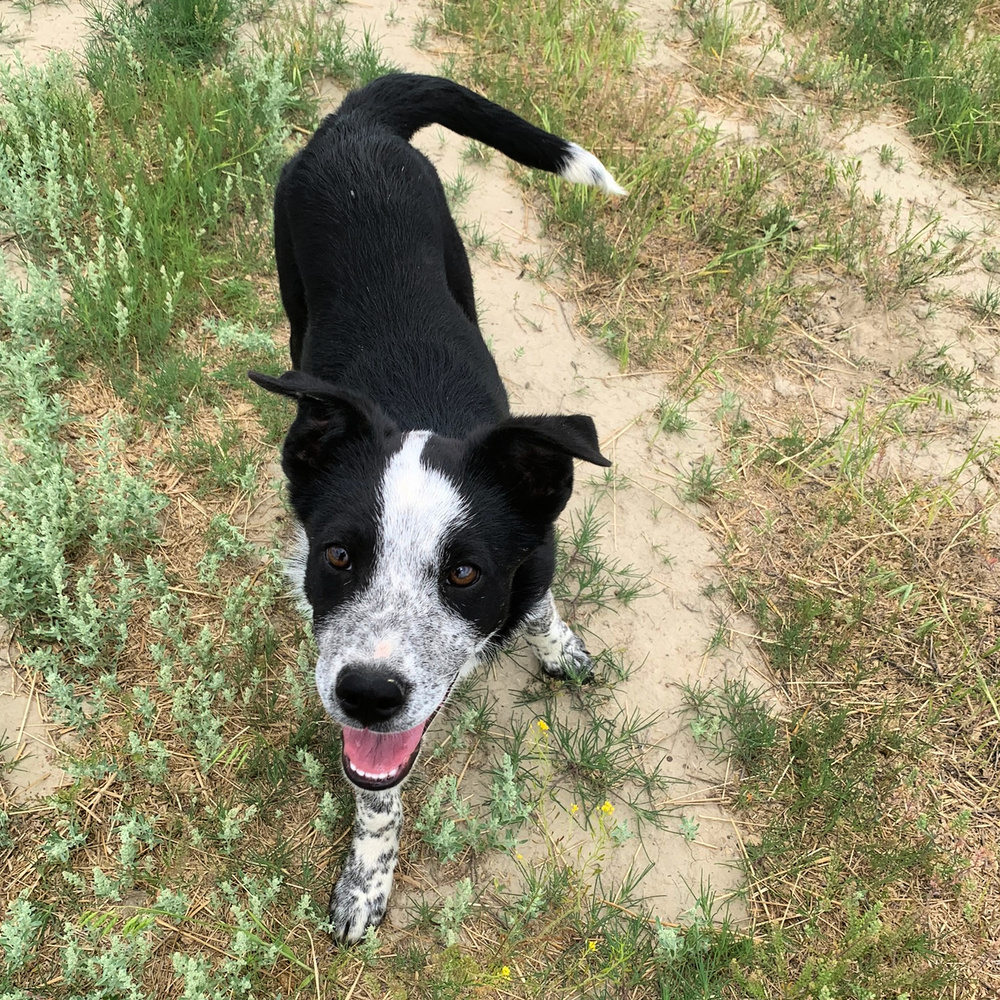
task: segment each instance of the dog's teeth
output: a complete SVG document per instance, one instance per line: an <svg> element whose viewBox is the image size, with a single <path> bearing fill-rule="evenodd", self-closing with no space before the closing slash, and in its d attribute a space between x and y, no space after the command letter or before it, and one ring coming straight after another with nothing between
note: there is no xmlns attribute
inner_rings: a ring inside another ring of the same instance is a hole
<svg viewBox="0 0 1000 1000"><path fill-rule="evenodd" d="M368 772L356 766L352 762L351 768L358 776L372 780L380 781L389 779L396 775L399 769L398 767L388 772L378 774Z"/></svg>

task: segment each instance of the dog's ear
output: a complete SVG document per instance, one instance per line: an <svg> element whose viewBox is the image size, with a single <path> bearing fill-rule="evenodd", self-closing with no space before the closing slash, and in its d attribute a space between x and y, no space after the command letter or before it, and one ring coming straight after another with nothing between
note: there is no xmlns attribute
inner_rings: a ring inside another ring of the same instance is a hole
<svg viewBox="0 0 1000 1000"><path fill-rule="evenodd" d="M278 378L250 370L248 377L265 390L297 400L298 413L285 438L282 454L282 463L286 474L290 480L309 476L327 463L334 448L362 438L383 439L395 432L395 427L371 401L322 380L298 371L287 371Z"/></svg>
<svg viewBox="0 0 1000 1000"><path fill-rule="evenodd" d="M595 426L590 416L579 415L512 417L482 433L473 444L474 461L495 476L515 506L533 521L546 524L553 522L568 502L573 486L573 457L607 468L612 463L600 453Z"/></svg>
<svg viewBox="0 0 1000 1000"><path fill-rule="evenodd" d="M262 388L270 392L300 401L307 398L322 401L331 397L345 395L342 391L330 383L297 370L287 371L277 377L250 370L247 374L248 378Z"/></svg>

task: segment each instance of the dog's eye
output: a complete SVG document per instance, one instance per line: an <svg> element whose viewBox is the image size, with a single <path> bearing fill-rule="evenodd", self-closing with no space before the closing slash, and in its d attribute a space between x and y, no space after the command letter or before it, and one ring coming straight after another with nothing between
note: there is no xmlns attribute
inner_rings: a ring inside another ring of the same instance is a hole
<svg viewBox="0 0 1000 1000"><path fill-rule="evenodd" d="M448 574L447 579L450 584L457 587L466 587L476 582L480 576L480 571L477 567L467 564L462 564L452 568Z"/></svg>
<svg viewBox="0 0 1000 1000"><path fill-rule="evenodd" d="M334 568L340 570L347 570L351 568L351 557L347 550L341 546L337 545L332 545L327 548L325 553L328 563Z"/></svg>

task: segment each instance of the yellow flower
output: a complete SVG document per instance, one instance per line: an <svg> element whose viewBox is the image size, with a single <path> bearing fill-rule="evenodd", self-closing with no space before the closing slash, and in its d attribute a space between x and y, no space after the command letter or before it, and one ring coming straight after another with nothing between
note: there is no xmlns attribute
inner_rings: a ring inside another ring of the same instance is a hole
<svg viewBox="0 0 1000 1000"><path fill-rule="evenodd" d="M603 813L610 816L614 811L614 806L607 799L600 808Z"/></svg>
<svg viewBox="0 0 1000 1000"><path fill-rule="evenodd" d="M576 814L579 810L579 806L575 803L573 803L570 810L572 814Z"/></svg>
<svg viewBox="0 0 1000 1000"><path fill-rule="evenodd" d="M505 979L510 977L511 972L508 966L504 965L500 971L500 976Z"/></svg>
<svg viewBox="0 0 1000 1000"><path fill-rule="evenodd" d="M540 731L545 732L549 731L549 725L542 719L537 719L537 725Z"/></svg>
<svg viewBox="0 0 1000 1000"><path fill-rule="evenodd" d="M596 950L597 944L593 939L588 942L588 951L592 952Z"/></svg>

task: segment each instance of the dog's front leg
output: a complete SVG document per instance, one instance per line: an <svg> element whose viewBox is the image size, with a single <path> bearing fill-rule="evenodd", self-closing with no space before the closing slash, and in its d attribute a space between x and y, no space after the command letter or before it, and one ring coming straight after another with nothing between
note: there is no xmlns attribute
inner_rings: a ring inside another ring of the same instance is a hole
<svg viewBox="0 0 1000 1000"><path fill-rule="evenodd" d="M334 936L346 943L354 943L363 938L368 927L379 925L385 914L398 855L399 840L403 817L401 791L399 786L381 792L355 788L356 812L353 839L343 870L332 891L329 910Z"/></svg>
<svg viewBox="0 0 1000 1000"><path fill-rule="evenodd" d="M524 636L546 674L558 678L572 677L582 681L589 680L593 673L593 662L583 642L564 622L557 611L554 598L550 589L526 619L524 625Z"/></svg>

